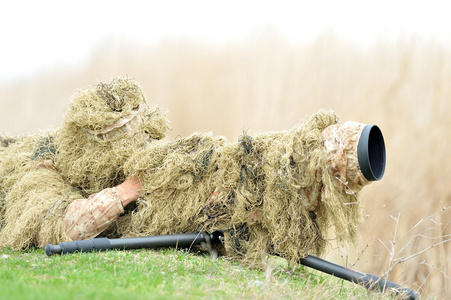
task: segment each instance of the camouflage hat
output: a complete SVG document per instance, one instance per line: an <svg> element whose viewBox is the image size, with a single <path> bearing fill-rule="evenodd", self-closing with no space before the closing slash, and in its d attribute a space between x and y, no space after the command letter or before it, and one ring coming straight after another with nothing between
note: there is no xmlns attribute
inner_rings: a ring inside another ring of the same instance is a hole
<svg viewBox="0 0 451 300"><path fill-rule="evenodd" d="M94 87L78 91L73 97L67 114L66 115L65 122L85 130L92 134L104 134L131 122L141 110L140 106L146 102L141 88L135 80L127 77L118 77L107 83L101 83Z"/></svg>

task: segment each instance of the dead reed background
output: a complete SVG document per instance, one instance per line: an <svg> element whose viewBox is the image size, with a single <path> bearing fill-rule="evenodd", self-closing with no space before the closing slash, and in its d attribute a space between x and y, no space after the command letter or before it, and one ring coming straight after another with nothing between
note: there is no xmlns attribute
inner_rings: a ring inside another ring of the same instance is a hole
<svg viewBox="0 0 451 300"><path fill-rule="evenodd" d="M232 44L219 45L179 40L167 40L153 46L144 46L126 41L103 41L85 64L76 67L60 65L26 78L0 83L0 134L16 135L35 131L39 128L58 127L62 120L64 107L73 91L118 76L129 75L141 83L148 100L169 111L168 115L171 122L171 136L186 136L195 131L212 131L216 135L224 135L233 141L244 131L253 134L263 131L289 129L304 116L322 108L334 109L342 121L352 120L380 126L386 140L387 156L387 167L384 179L365 188L363 192L364 210L367 217L361 228L362 242L356 249L331 249L329 258L339 263L347 264L365 272L387 276L391 280L420 290L427 297L446 298L451 292L451 261L446 258L451 251L451 160L449 146L451 139L451 49L430 41L413 38L401 39L395 43L380 43L370 47L358 47L325 34L311 45L296 45L280 39L270 33Z"/></svg>

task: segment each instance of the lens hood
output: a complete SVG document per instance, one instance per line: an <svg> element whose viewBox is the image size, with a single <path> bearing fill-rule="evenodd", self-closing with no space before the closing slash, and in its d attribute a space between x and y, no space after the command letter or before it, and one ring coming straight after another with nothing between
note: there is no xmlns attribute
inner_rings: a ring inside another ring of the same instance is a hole
<svg viewBox="0 0 451 300"><path fill-rule="evenodd" d="M384 174L386 161L386 155L384 139L381 131L378 126L374 125L366 125L363 129L358 143L357 152L358 160L361 171L365 178L370 181L376 181L381 180Z"/></svg>

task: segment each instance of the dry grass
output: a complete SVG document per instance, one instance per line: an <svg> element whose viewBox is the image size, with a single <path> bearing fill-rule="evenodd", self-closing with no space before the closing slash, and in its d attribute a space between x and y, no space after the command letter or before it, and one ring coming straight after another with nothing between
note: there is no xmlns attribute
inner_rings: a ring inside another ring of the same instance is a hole
<svg viewBox="0 0 451 300"><path fill-rule="evenodd" d="M150 49L128 43L102 43L86 64L75 69L62 66L23 80L0 85L0 133L19 134L34 131L38 128L56 127L61 123L63 109L74 89L108 80L113 77L126 74L137 79L143 87L148 100L169 111L173 136L186 136L195 131L212 131L217 135L224 135L233 140L244 130L251 134L263 131L288 129L304 116L322 108L332 108L343 121L350 120L379 125L384 133L388 156L386 174L383 180L364 189L363 199L367 218L361 229L362 241L356 249L332 249L329 257L339 263L355 263L354 267L364 272L381 275L385 273L393 281L416 288L420 288L424 296L444 298L451 293L451 263L445 255L451 252L450 233L451 207L451 160L448 147L451 140L451 49L442 47L432 41L406 39L394 44L379 44L369 48L360 48L336 40L329 36L324 36L311 45L292 45L273 36L264 35L245 42L220 46L182 41L164 41Z"/></svg>

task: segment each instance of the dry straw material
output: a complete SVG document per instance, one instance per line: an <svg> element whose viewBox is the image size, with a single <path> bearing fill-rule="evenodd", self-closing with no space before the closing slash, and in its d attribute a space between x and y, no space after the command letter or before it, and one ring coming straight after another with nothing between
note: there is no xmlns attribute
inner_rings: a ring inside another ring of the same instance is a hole
<svg viewBox="0 0 451 300"><path fill-rule="evenodd" d="M357 226L361 220L358 193L347 193L328 172L324 152L324 129L339 122L334 112L321 110L286 131L268 132L253 136L243 133L237 142L230 142L225 138L206 133L195 133L187 137L174 139L165 138L169 123L160 109L147 107L141 88L131 78L117 78L109 82L77 92L73 97L61 128L33 136L14 139L2 137L0 152L0 217L1 223L0 244L17 249L67 240L60 218L66 206L77 198L84 198L105 188L117 185L127 177L137 176L142 184L142 197L135 203L127 207L125 215L120 218L103 234L110 237L124 237L204 231L226 230L224 248L227 255L259 265L263 253L282 255L293 263L308 254L323 254L326 248L329 231L340 242L355 242L357 237Z"/></svg>

